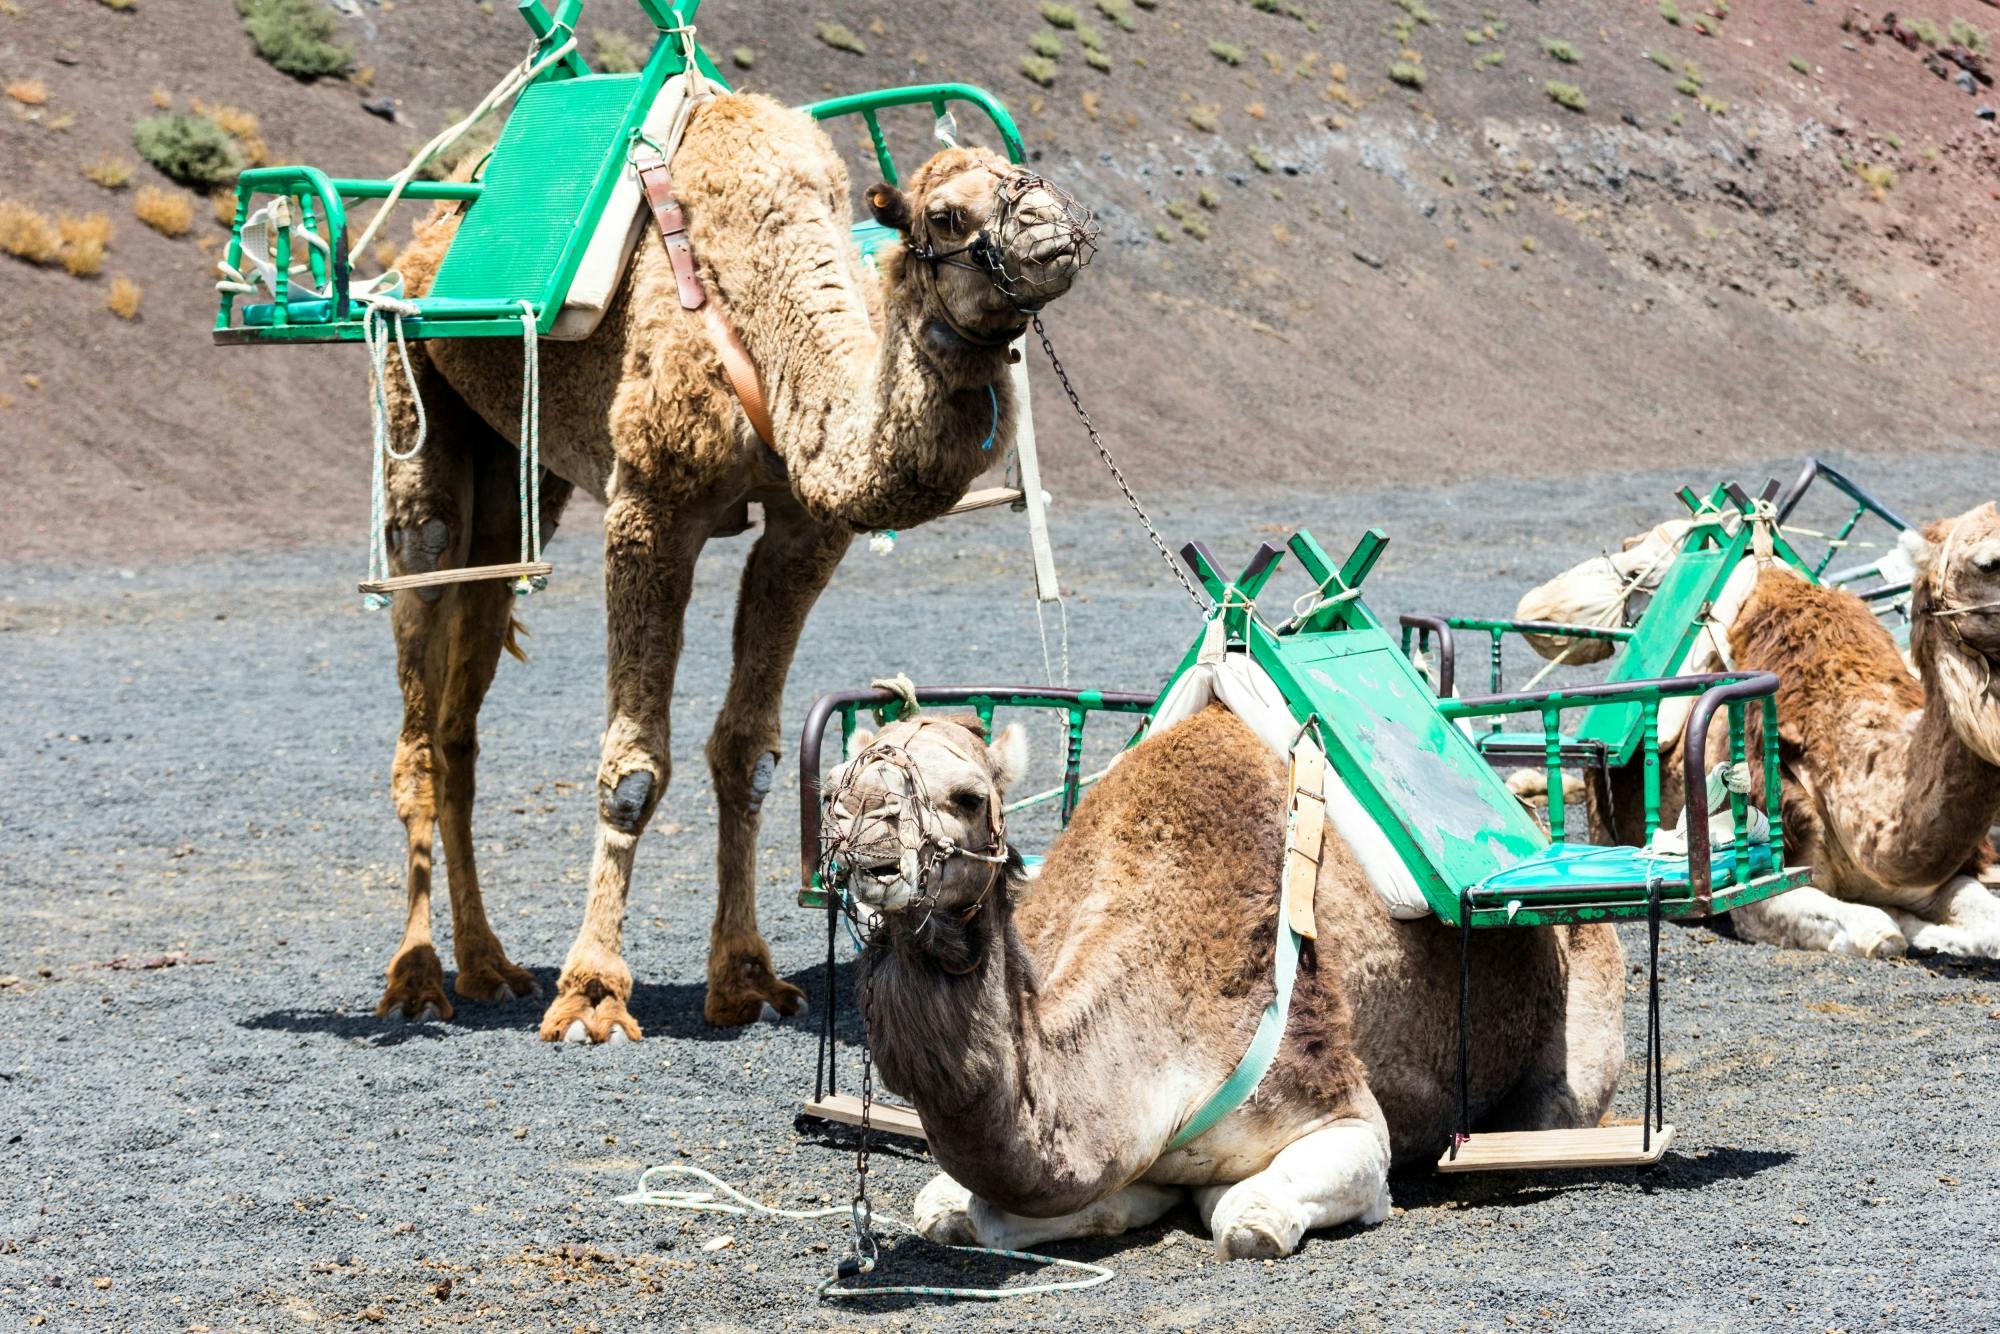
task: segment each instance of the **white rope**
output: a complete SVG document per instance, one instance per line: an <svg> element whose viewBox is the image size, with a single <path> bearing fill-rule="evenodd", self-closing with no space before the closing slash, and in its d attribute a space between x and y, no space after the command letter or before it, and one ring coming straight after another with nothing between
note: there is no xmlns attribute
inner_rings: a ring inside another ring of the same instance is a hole
<svg viewBox="0 0 2000 1334"><path fill-rule="evenodd" d="M533 305L529 300L520 300L523 348L522 414L518 449L518 495L521 512L520 560L524 564L541 561L539 418L539 337ZM546 576L522 574L512 586L516 596L525 596L546 586Z"/></svg>
<svg viewBox="0 0 2000 1334"><path fill-rule="evenodd" d="M468 116L441 131L422 147L404 168L391 178L391 190L349 251L350 266L364 255L410 182L436 155L453 144L500 105L516 96L541 73L577 48L573 31L563 42L538 59L533 51L503 77Z"/></svg>
<svg viewBox="0 0 2000 1334"><path fill-rule="evenodd" d="M372 451L371 517L369 581L388 579L390 572L387 539L386 475L388 460L407 461L421 453L427 439L427 419L404 337L402 322L405 315L415 313L415 305L385 294L376 294L364 305L363 334L369 357L371 401ZM415 439L408 449L398 452L391 440L387 399L388 353L392 332L417 421ZM371 609L381 609L391 604L388 595L368 592L362 601Z"/></svg>
<svg viewBox="0 0 2000 1334"><path fill-rule="evenodd" d="M844 1204L805 1209L784 1209L749 1198L704 1169L681 1164L668 1164L645 1169L636 1190L617 1199L620 1204L659 1207L742 1216L755 1214L798 1222L853 1215L853 1206ZM951 1245L943 1248L961 1253L993 1256L1079 1271L1087 1276L1079 1279L1002 1288L982 1288L900 1285L853 1288L836 1287L839 1275L824 1280L817 1289L820 1296L843 1299L896 1295L914 1295L983 1300L995 1300L1081 1290L1101 1285L1115 1277L1111 1268L1087 1262L1001 1248ZM658 1176L689 1177L707 1184L712 1190L657 1188L651 1181ZM898 1216L871 1212L870 1216L916 1235L915 1225ZM863 1266L862 1272L872 1272L872 1262ZM715 1198L718 1191L727 1199Z"/></svg>
<svg viewBox="0 0 2000 1334"><path fill-rule="evenodd" d="M1620 614L1631 594L1646 580L1679 555L1679 543L1669 543L1650 563L1633 574L1608 606L1608 614L1614 616ZM1519 689L1523 692L1534 690L1555 668L1561 665L1586 641L1577 637L1555 657L1548 661ZM1616 567L1608 552L1601 550L1600 555L1615 571ZM1601 628L1612 628L1609 620Z"/></svg>

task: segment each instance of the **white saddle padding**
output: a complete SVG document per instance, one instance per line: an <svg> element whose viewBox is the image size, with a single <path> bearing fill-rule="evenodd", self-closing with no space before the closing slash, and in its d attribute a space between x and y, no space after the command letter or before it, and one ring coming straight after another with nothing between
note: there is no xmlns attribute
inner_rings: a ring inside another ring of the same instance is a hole
<svg viewBox="0 0 2000 1334"><path fill-rule="evenodd" d="M1199 712L1211 702L1218 702L1236 715L1281 758L1287 759L1300 727L1274 681L1241 650L1226 652L1220 661L1199 662L1179 677L1156 708L1148 735L1156 735ZM1324 793L1328 818L1393 918L1414 920L1432 912L1418 884L1385 835L1330 764L1325 768Z"/></svg>
<svg viewBox="0 0 2000 1334"><path fill-rule="evenodd" d="M561 341L580 341L593 333L620 288L628 265L650 218L637 172L628 160L618 177L569 288L563 307L546 338ZM691 93L688 78L684 73L666 81L642 125L645 134L664 150L663 155L670 164L692 110L714 97L713 86L704 80Z"/></svg>
<svg viewBox="0 0 2000 1334"><path fill-rule="evenodd" d="M1767 563L1746 557L1738 563L1714 600L1708 620L1701 627L1676 677L1735 669L1727 647L1727 637L1763 570L1774 569L1798 577L1804 577L1787 562L1774 560ZM1658 741L1663 749L1678 744L1696 699L1692 695L1663 699L1658 714Z"/></svg>

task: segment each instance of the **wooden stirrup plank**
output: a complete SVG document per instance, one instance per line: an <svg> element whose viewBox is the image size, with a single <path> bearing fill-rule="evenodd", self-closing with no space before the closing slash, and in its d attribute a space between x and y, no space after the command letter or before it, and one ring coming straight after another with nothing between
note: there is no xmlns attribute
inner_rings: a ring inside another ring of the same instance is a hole
<svg viewBox="0 0 2000 1334"><path fill-rule="evenodd" d="M1008 487L996 487L969 491L947 511L947 515L954 515L1021 502L1024 497L1021 489Z"/></svg>
<svg viewBox="0 0 2000 1334"><path fill-rule="evenodd" d="M907 1107L877 1100L869 1108L869 1120L872 1129L919 1139L926 1138L916 1111ZM858 1126L862 1119L862 1102L853 1095L834 1094L822 1099L806 1103L803 1110L809 1115L839 1123Z"/></svg>
<svg viewBox="0 0 2000 1334"><path fill-rule="evenodd" d="M358 589L365 594L388 594L396 591L487 580L511 580L522 577L545 577L552 573L552 565L544 561L511 564L444 569L359 582Z"/></svg>
<svg viewBox="0 0 2000 1334"><path fill-rule="evenodd" d="M1287 922L1291 930L1305 939L1316 939L1314 897L1326 818L1324 791L1326 761L1324 753L1310 736L1302 736L1292 751L1290 768L1291 790L1288 814L1284 875L1284 903Z"/></svg>
<svg viewBox="0 0 2000 1334"><path fill-rule="evenodd" d="M1611 1166L1643 1166L1659 1163L1672 1140L1675 1128L1670 1124L1652 1132L1649 1148L1642 1147L1644 1126L1634 1124L1560 1130L1474 1134L1459 1148L1455 1159L1448 1151L1437 1163L1439 1172L1522 1171Z"/></svg>

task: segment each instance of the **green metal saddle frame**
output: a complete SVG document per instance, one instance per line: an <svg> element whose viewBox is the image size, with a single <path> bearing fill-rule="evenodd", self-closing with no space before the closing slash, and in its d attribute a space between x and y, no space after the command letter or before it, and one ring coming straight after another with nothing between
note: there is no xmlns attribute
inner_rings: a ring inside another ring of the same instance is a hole
<svg viewBox="0 0 2000 1334"><path fill-rule="evenodd" d="M399 196L410 201L456 201L465 216L429 291L402 322L405 339L522 336L522 301L529 303L539 335L550 333L639 129L666 82L687 68L679 31L691 25L700 0L636 0L659 32L646 63L637 74L595 74L574 50L548 67L522 91L478 179L464 182L411 181ZM258 197L285 196L293 205L273 236L271 258L279 277L271 301L251 301L223 292L212 336L218 345L362 341L363 305L352 298L347 259L347 202L388 198L395 186L390 180L336 178L308 165L245 170L237 179L235 221L225 259L233 269L243 265L243 228ZM952 103L972 104L992 122L1011 162L1023 161L1024 148L1010 113L988 93L970 85L942 82L827 99L801 109L820 121L858 114L866 126L885 180L899 180L879 118L890 107L929 106L941 117ZM536 56L551 55L575 30L584 0L562 0L552 18L538 0L519 0L519 10L537 40ZM871 254L895 233L866 221L853 230L864 255ZM291 268L300 253L320 298L292 290ZM695 60L706 79L726 89L728 84L706 53L695 48ZM309 244L299 231L310 231L319 244Z"/></svg>
<svg viewBox="0 0 2000 1334"><path fill-rule="evenodd" d="M1621 919L1703 917L1770 896L1803 883L1805 871L1784 866L1782 833L1774 820L1768 845L1711 850L1705 821L1691 820L1686 857L1569 843L1561 803L1553 804L1547 830L1522 806L1458 721L1531 711L1542 717L1541 756L1560 792L1564 713L1632 712L1635 754L1645 766L1648 840L1658 827L1659 757L1656 732L1658 706L1669 697L1694 697L1686 748L1691 792L1706 790L1702 762L1711 720L1725 712L1733 760L1760 766L1768 792L1779 791L1774 675L1719 673L1463 699L1440 699L1358 595L1363 581L1386 545L1386 536L1371 530L1340 565L1303 529L1282 550L1266 543L1233 582L1224 580L1210 554L1196 544L1182 554L1212 597L1227 645L1243 650L1274 681L1301 727L1316 727L1330 764L1389 839L1441 921L1475 927L1543 925ZM1319 590L1317 607L1274 628L1256 613L1256 599L1288 551ZM1732 792L1733 828L1744 829L1747 798ZM1192 668L1202 651L1198 640L1174 675ZM1750 727L1745 714L1757 701L1760 724Z"/></svg>

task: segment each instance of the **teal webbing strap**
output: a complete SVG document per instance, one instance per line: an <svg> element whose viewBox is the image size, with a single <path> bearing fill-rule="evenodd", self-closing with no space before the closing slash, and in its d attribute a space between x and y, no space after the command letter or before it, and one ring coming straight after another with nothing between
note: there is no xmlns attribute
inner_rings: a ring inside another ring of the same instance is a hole
<svg viewBox="0 0 2000 1334"><path fill-rule="evenodd" d="M1281 908L1278 937L1274 951L1275 995L1264 1011L1250 1045L1227 1081L1202 1105L1166 1147L1169 1152L1179 1149L1201 1136L1244 1103L1258 1085L1276 1056L1286 1025L1299 954L1299 936L1291 929Z"/></svg>

